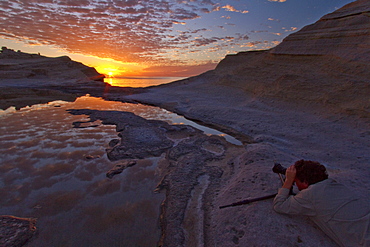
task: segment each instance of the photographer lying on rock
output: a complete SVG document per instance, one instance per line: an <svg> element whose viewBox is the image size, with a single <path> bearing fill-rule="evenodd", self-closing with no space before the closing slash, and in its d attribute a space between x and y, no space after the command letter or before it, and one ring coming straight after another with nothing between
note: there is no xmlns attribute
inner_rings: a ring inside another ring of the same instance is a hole
<svg viewBox="0 0 370 247"><path fill-rule="evenodd" d="M325 167L317 162L300 160L286 170L286 178L282 188L280 188L274 200L273 205L274 210L279 213L294 215L303 215L308 216L329 236L337 243L341 246L370 246L370 203L368 198L362 198L356 195L349 189L343 185L329 178ZM296 195L290 195L289 193L294 181L300 192Z"/></svg>

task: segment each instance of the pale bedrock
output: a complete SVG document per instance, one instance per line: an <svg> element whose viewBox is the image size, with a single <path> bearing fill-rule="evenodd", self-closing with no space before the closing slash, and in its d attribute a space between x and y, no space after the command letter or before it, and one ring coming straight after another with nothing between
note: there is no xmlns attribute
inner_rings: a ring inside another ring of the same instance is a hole
<svg viewBox="0 0 370 247"><path fill-rule="evenodd" d="M347 5L333 13L326 15L314 24L307 26L285 38L282 43L270 50L251 52L242 52L235 55L229 55L219 63L215 70L207 74L213 75L212 84L223 85L252 93L253 97L271 97L299 105L320 108L327 112L344 114L348 116L359 117L368 122L370 118L370 102L367 97L370 93L370 11L370 2L361 0Z"/></svg>
<svg viewBox="0 0 370 247"><path fill-rule="evenodd" d="M203 135L183 140L176 146L168 151L166 157L169 163L167 174L158 186L158 190L166 189L166 199L162 206L161 224L162 232L162 237L160 242L160 246L202 246L208 242L208 233L204 231L204 227L209 224L209 213L213 207L213 197L218 186L224 171L221 167L214 166L210 166L209 162L217 160L221 163L228 163L224 159L224 154L227 148L224 140L216 136L211 137ZM199 180L203 177L207 181L201 184ZM200 183L202 188L198 189L196 188ZM188 207L189 204L196 205L192 207ZM218 150L218 152L213 151Z"/></svg>

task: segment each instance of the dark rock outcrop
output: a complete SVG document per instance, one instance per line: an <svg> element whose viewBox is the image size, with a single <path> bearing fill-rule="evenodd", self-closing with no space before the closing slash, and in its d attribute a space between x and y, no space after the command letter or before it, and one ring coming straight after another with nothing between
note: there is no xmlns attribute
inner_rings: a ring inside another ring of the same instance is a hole
<svg viewBox="0 0 370 247"><path fill-rule="evenodd" d="M71 60L68 56L64 56L53 58L42 56L38 54L29 54L18 51L16 52L3 46L0 55L0 77L2 80L9 79L24 79L47 80L58 81L67 80L71 80L75 82L88 81L94 80L103 81L104 75L98 73L94 68L86 66L81 63Z"/></svg>
<svg viewBox="0 0 370 247"><path fill-rule="evenodd" d="M22 218L11 216L6 215L2 215L0 218L0 246L5 247L20 247L27 243L34 235L36 232L36 219L30 218Z"/></svg>

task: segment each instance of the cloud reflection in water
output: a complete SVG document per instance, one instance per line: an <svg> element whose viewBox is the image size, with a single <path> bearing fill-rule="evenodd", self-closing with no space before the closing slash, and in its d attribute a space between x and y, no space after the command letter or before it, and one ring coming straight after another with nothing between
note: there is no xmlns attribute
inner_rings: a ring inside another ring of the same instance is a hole
<svg viewBox="0 0 370 247"><path fill-rule="evenodd" d="M115 126L101 125L95 128L72 128L73 121L88 121L87 117L70 115L65 110L73 108L81 109L86 108L102 110L117 110L132 111L134 107L140 112L146 111L145 106L110 102L90 97L81 97L73 103L59 102L58 107L51 104L23 109L17 112L9 112L1 117L0 132L1 152L0 177L0 191L1 203L0 214L6 214L38 218L39 235L31 242L29 246L53 246L57 243L69 246L117 246L118 244L154 246L159 238L160 231L157 225L160 204L165 195L152 193L159 179L155 175L156 159L150 159L138 162L138 164L112 179L107 179L104 174L115 165L106 158L105 149L110 140L117 137Z"/></svg>
<svg viewBox="0 0 370 247"><path fill-rule="evenodd" d="M88 116L68 114L67 109L84 109L130 111L144 118L196 125L177 115L157 107L106 101L98 98L85 96L79 98L74 102L60 102L24 108L17 112L11 111L6 112L1 116L0 157L0 195L1 201L0 214L14 215L22 217L35 217L39 219L37 225L40 234L28 246L55 246L56 242L68 246L146 246L155 246L160 237L160 230L158 226L159 206L164 198L164 194L154 194L153 191L160 179L156 170L158 158L139 160L138 164L109 180L105 175L115 164L107 159L105 149L111 139L118 138L114 125L102 125L100 121L88 124L82 128L72 128L72 123L77 121L88 122ZM202 130L215 131L208 128ZM92 128L89 124L97 126Z"/></svg>

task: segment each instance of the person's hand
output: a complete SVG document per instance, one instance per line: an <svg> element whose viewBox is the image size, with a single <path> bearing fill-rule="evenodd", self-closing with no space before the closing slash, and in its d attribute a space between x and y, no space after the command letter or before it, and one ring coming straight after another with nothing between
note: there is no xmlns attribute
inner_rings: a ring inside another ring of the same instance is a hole
<svg viewBox="0 0 370 247"><path fill-rule="evenodd" d="M296 174L296 169L294 165L291 165L291 166L287 168L285 176L286 176L286 180L293 181L294 181Z"/></svg>
<svg viewBox="0 0 370 247"><path fill-rule="evenodd" d="M292 186L294 182L296 174L296 169L294 165L292 165L288 168L287 168L285 176L285 181L282 187L285 188L290 189Z"/></svg>

